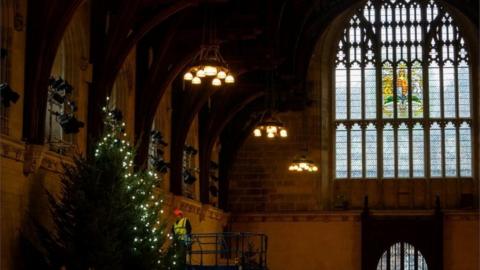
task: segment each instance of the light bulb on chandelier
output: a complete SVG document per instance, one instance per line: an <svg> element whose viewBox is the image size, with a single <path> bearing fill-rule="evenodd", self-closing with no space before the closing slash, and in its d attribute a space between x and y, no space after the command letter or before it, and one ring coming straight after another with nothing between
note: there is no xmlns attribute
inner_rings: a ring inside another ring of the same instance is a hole
<svg viewBox="0 0 480 270"><path fill-rule="evenodd" d="M197 85L201 84L201 79L198 77L194 77L192 80L192 84Z"/></svg>
<svg viewBox="0 0 480 270"><path fill-rule="evenodd" d="M191 81L193 78L193 74L189 72L186 72L184 75L184 80L189 81Z"/></svg>
<svg viewBox="0 0 480 270"><path fill-rule="evenodd" d="M221 80L217 78L214 78L212 81L212 85L215 86L221 86L222 84Z"/></svg>
<svg viewBox="0 0 480 270"><path fill-rule="evenodd" d="M223 71L219 71L217 74L217 78L221 79L225 79L227 76L227 74Z"/></svg>

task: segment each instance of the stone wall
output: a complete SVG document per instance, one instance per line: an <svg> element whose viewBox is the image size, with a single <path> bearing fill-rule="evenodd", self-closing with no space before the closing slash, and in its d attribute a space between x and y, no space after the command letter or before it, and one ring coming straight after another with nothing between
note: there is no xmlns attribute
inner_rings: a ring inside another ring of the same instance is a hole
<svg viewBox="0 0 480 270"><path fill-rule="evenodd" d="M323 269L328 270L344 270L361 269L361 225L359 212L313 212L301 214L295 213L269 214L245 214L232 217L232 228L236 231L246 231L264 233L268 236L268 243L267 262L270 270L300 269L305 270ZM444 270L475 270L480 267L480 263L478 255L480 251L478 241L479 235L478 228L479 224L478 213L458 212L447 212L444 219Z"/></svg>

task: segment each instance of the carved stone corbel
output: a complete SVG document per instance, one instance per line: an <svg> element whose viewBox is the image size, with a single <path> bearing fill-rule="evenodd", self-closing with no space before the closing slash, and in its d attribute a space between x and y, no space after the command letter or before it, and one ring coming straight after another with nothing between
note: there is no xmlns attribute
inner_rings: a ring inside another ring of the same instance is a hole
<svg viewBox="0 0 480 270"><path fill-rule="evenodd" d="M26 144L25 148L24 157L24 163L23 172L25 176L27 176L32 173L36 172L40 166L42 162L42 160L46 151L47 147L46 145Z"/></svg>

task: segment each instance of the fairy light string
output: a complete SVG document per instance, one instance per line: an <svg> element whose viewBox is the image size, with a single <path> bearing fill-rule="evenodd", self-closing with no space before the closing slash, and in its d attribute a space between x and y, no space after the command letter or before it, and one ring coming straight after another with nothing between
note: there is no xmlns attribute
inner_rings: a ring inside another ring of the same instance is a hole
<svg viewBox="0 0 480 270"><path fill-rule="evenodd" d="M132 240L132 246L133 252L139 252L140 254L158 252L157 266L162 268L162 262L169 261L169 269L175 269L177 264L177 259L175 255L167 259L168 254L166 246L166 241L172 242L173 237L170 233L166 233L167 225L161 220L166 220L164 213L164 201L161 191L161 179L158 174L150 170L143 172L134 172L134 147L128 142L125 130L126 125L118 115L117 111L109 104L110 98L107 96L106 101L107 105L101 108L104 115L105 135L97 144L94 155L97 160L104 156L112 153L112 151L122 157L123 179L127 192L132 204L135 205L136 220L132 228L133 239Z"/></svg>

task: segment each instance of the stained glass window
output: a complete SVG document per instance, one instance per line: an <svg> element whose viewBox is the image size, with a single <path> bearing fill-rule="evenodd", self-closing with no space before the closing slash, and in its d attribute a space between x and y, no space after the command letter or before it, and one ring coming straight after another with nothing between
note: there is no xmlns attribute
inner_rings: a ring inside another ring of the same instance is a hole
<svg viewBox="0 0 480 270"><path fill-rule="evenodd" d="M336 178L409 178L472 177L471 91L469 54L464 40L452 17L443 6L433 0L370 0L352 16L338 45L335 63L335 81L336 155Z"/></svg>
<svg viewBox="0 0 480 270"><path fill-rule="evenodd" d="M397 242L384 252L379 260L377 264L377 270L428 270L427 263L421 252L412 245L404 242Z"/></svg>

